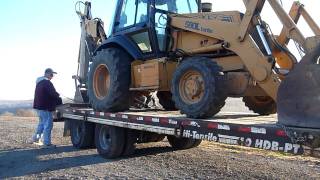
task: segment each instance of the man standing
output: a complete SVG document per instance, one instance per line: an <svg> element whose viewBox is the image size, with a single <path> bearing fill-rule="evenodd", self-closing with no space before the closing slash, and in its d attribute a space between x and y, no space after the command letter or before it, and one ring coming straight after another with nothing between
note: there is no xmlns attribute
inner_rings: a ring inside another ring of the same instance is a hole
<svg viewBox="0 0 320 180"><path fill-rule="evenodd" d="M32 143L36 143L40 141L41 135L43 135L43 148L56 148L54 147L56 146L51 143L51 131L53 127L53 117L52 112L55 111L56 106L62 104L62 101L60 97L59 93L57 93L53 85L50 80L52 79L54 74L58 74L55 72L50 68L49 68L45 70L45 76L37 78L35 93L33 108L36 109L39 116L39 122L35 133L32 137Z"/></svg>

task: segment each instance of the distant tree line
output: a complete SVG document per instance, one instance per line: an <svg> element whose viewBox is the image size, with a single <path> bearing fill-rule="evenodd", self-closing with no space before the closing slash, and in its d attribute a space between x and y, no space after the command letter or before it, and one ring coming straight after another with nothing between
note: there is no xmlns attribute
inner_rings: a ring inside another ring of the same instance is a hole
<svg viewBox="0 0 320 180"><path fill-rule="evenodd" d="M28 117L33 117L37 116L36 112L32 109L28 108L29 109L14 108L6 109L2 108L4 109L0 109L0 116L11 116Z"/></svg>

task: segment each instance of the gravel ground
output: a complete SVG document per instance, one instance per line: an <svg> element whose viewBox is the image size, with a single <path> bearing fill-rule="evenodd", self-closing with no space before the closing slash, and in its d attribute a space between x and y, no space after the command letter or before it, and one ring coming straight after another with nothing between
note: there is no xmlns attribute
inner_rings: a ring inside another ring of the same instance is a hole
<svg viewBox="0 0 320 180"><path fill-rule="evenodd" d="M128 157L111 160L104 159L98 155L95 149L83 150L79 150L72 147L69 138L62 137L63 123L55 123L53 133L53 143L58 145L56 149L39 149L37 146L24 143L31 136L37 123L37 119L33 118L13 117L0 117L0 179L9 178L21 178L32 179L39 178L68 179L72 178L95 179L105 178L108 179L320 179L320 159L311 157L284 155L279 153L242 147L223 145L215 143L203 142L199 147L187 150L173 151L166 141L157 143L139 144L135 155Z"/></svg>

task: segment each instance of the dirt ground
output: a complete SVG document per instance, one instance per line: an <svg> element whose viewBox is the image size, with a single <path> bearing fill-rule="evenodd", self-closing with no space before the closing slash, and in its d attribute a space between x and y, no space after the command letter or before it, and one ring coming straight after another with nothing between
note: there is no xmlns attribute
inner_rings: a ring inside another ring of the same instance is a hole
<svg viewBox="0 0 320 180"><path fill-rule="evenodd" d="M137 145L136 155L128 157L111 160L104 159L98 155L95 149L79 150L72 147L70 139L66 137L62 137L63 123L55 123L53 133L53 143L57 145L57 149L41 149L35 145L25 144L26 140L31 137L38 120L34 118L12 117L0 117L0 179L9 178L21 178L32 179L39 178L68 179L72 178L95 179L105 178L108 179L320 179L320 159L311 157L285 155L278 153L242 147L223 145L215 143L203 142L199 147L187 150L173 151L166 141L157 143L141 144Z"/></svg>

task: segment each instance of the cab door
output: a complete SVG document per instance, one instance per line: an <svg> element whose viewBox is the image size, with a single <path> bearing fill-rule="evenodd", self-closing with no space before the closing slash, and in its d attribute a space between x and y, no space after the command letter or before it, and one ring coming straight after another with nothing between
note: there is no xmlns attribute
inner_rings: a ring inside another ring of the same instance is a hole
<svg viewBox="0 0 320 180"><path fill-rule="evenodd" d="M144 59L149 59L154 57L155 51L154 43L152 43L152 38L151 38L149 14L150 1L146 0L123 0L120 3L121 6L116 19L115 31L115 35L124 35L130 41L135 44L136 47L140 50L143 55Z"/></svg>

